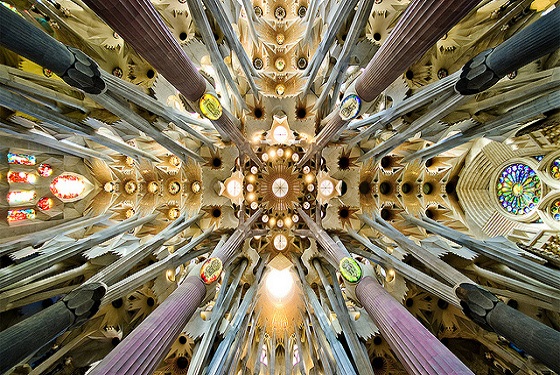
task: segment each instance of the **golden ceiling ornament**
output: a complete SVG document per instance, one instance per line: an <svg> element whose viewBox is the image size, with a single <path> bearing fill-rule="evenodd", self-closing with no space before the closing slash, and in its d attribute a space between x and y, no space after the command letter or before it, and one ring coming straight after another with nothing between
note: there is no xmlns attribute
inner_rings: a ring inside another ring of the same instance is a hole
<svg viewBox="0 0 560 375"><path fill-rule="evenodd" d="M110 193L111 193L115 192L116 188L116 184L113 181L109 181L104 184L104 191Z"/></svg>
<svg viewBox="0 0 560 375"><path fill-rule="evenodd" d="M148 192L152 194L154 194L158 193L159 189L159 185L156 181L152 181L148 183L147 188Z"/></svg>
<svg viewBox="0 0 560 375"><path fill-rule="evenodd" d="M298 198L302 193L302 181L298 178L298 174L293 168L283 164L274 164L267 167L267 173L263 173L262 179L260 181L258 194L262 199L262 203L273 211L285 211L289 209L293 209L294 205L298 200Z"/></svg>
<svg viewBox="0 0 560 375"><path fill-rule="evenodd" d="M278 84L277 86L276 84L275 90L276 94L280 96L283 96L286 90L285 86L282 84Z"/></svg>
<svg viewBox="0 0 560 375"><path fill-rule="evenodd" d="M131 209L128 209L125 213L126 218L128 219L134 216L135 214L135 210L133 208L129 208Z"/></svg>
<svg viewBox="0 0 560 375"><path fill-rule="evenodd" d="M191 185L191 191L195 194L197 194L202 190L200 181L194 181Z"/></svg>
<svg viewBox="0 0 560 375"><path fill-rule="evenodd" d="M174 195L178 194L181 190L181 184L180 182L176 180L173 180L168 183L167 190L169 194Z"/></svg>
<svg viewBox="0 0 560 375"><path fill-rule="evenodd" d="M179 167L181 165L181 161L177 156L173 155L171 155L169 159L170 164L176 167Z"/></svg>
<svg viewBox="0 0 560 375"><path fill-rule="evenodd" d="M180 209L176 207L173 207L169 209L167 215L168 219L172 220L176 220L180 215L181 214Z"/></svg>
<svg viewBox="0 0 560 375"><path fill-rule="evenodd" d="M127 194L131 195L135 193L137 189L137 183L133 180L129 180L125 182L124 189Z"/></svg>
<svg viewBox="0 0 560 375"><path fill-rule="evenodd" d="M218 98L214 95L209 93L205 93L199 100L199 107L201 112L204 116L210 120L218 120L222 116L223 112L222 106L220 103Z"/></svg>

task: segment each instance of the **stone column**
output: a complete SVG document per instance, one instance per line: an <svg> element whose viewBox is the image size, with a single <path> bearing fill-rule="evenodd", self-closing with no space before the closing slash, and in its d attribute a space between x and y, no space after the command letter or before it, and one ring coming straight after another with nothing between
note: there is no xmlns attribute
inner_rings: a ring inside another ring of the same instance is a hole
<svg viewBox="0 0 560 375"><path fill-rule="evenodd" d="M560 9L556 8L549 13L543 16L532 24L517 33L509 39L495 48L484 51L468 62L463 68L460 79L456 85L456 91L464 95L472 95L483 91L494 85L499 79L533 61L560 48Z"/></svg>
<svg viewBox="0 0 560 375"><path fill-rule="evenodd" d="M80 50L64 45L33 25L17 14L3 5L0 9L0 45L1 45L53 72L59 76L70 85L91 94L99 94L106 90L106 86L100 75L98 65Z"/></svg>
<svg viewBox="0 0 560 375"><path fill-rule="evenodd" d="M80 287L72 291L64 298L53 305L23 321L0 332L0 373L3 373L33 354L70 328L74 328L83 324L97 312L102 298L107 290L102 283L92 283Z"/></svg>
<svg viewBox="0 0 560 375"><path fill-rule="evenodd" d="M261 209L257 210L254 214L242 223L223 245L215 248L210 257L215 257L220 259L225 266L235 257L239 247L251 232L251 227L254 222L260 217L263 211L261 207Z"/></svg>
<svg viewBox="0 0 560 375"><path fill-rule="evenodd" d="M413 0L409 5L390 34L387 40L382 45L356 82L356 91L360 98L366 101L372 101L410 66L415 62L447 32L473 9L481 1L477 0L435 1Z"/></svg>
<svg viewBox="0 0 560 375"><path fill-rule="evenodd" d="M206 82L182 49L158 13L149 0L124 0L116 1L94 0L83 1L143 57L190 101L197 101L206 92Z"/></svg>
<svg viewBox="0 0 560 375"><path fill-rule="evenodd" d="M92 370L91 375L131 375L152 374L168 352L172 344L203 300L206 294L206 286L198 276L190 276L132 332L97 366Z"/></svg>
<svg viewBox="0 0 560 375"><path fill-rule="evenodd" d="M355 90L360 99L370 103L412 64L416 61L446 33L478 4L480 0L440 1L413 0L408 6L389 36L374 56L362 74L356 81ZM320 131L310 148L298 164L298 166L303 166L315 153L320 151L332 139L343 131L350 120L344 120L340 115L340 111L336 110L331 116L324 128Z"/></svg>
<svg viewBox="0 0 560 375"><path fill-rule="evenodd" d="M416 319L375 280L371 276L366 276L356 286L356 296L379 328L382 334L403 365L410 374L431 374L435 375L446 374L474 374Z"/></svg>
<svg viewBox="0 0 560 375"><path fill-rule="evenodd" d="M466 315L486 330L493 331L509 340L518 347L539 360L555 372L560 374L560 333L552 328L531 318L507 305L501 301L492 294L476 285L463 283L456 290L457 295L461 300L461 304Z"/></svg>

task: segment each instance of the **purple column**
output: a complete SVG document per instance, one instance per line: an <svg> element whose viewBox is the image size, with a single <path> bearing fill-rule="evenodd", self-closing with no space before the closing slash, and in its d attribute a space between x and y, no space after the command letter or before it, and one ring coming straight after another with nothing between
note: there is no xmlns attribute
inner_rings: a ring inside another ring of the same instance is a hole
<svg viewBox="0 0 560 375"><path fill-rule="evenodd" d="M379 328L382 334L403 365L410 374L431 374L435 375L448 374L473 374L470 370L416 319L375 280L371 276L365 276L356 286L356 296Z"/></svg>
<svg viewBox="0 0 560 375"><path fill-rule="evenodd" d="M125 40L161 74L183 94L189 100L196 101L203 95L206 89L206 82L182 49L149 0L121 0L117 1L95 0L84 0L85 3Z"/></svg>
<svg viewBox="0 0 560 375"><path fill-rule="evenodd" d="M413 0L409 5L388 37L374 56L356 83L356 92L364 101L372 101L410 66L415 62L448 31L478 4L481 0L430 1L420 0Z"/></svg>
<svg viewBox="0 0 560 375"><path fill-rule="evenodd" d="M199 276L190 276L103 360L90 374L95 375L147 375L152 374L168 352L172 344L203 300L206 294L206 287Z"/></svg>

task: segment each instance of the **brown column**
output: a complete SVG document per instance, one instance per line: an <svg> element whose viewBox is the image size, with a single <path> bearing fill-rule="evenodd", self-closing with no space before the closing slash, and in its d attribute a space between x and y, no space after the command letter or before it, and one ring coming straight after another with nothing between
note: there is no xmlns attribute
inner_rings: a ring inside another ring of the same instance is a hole
<svg viewBox="0 0 560 375"><path fill-rule="evenodd" d="M388 37L374 56L356 83L356 91L360 98L366 101L372 101L410 66L415 62L448 31L478 4L480 0L431 1L419 0L413 0L409 5Z"/></svg>
<svg viewBox="0 0 560 375"><path fill-rule="evenodd" d="M85 0L83 1L126 41L189 100L196 101L203 95L206 89L206 82L182 49L158 13L149 0L121 0L117 1L95 0Z"/></svg>

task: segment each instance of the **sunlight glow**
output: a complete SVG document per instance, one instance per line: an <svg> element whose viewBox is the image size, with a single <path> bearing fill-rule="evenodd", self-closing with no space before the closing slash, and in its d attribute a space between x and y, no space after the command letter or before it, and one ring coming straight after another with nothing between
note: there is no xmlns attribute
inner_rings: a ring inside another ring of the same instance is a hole
<svg viewBox="0 0 560 375"><path fill-rule="evenodd" d="M281 271L274 269L271 270L267 276L266 283L266 287L268 291L273 297L278 299L282 299L289 295L293 287L294 281L291 273L288 267Z"/></svg>

